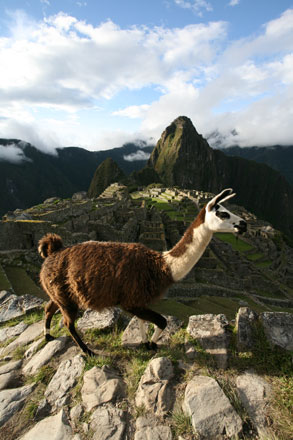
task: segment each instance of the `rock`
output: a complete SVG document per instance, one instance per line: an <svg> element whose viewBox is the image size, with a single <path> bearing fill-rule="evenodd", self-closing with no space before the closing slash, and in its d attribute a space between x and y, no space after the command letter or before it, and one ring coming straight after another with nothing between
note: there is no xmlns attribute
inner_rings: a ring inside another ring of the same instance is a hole
<svg viewBox="0 0 293 440"><path fill-rule="evenodd" d="M82 400L87 411L90 411L94 408L105 403L112 402L118 398L124 396L124 384L122 379L116 371L104 365L102 368L94 367L84 374L84 383L81 390Z"/></svg>
<svg viewBox="0 0 293 440"><path fill-rule="evenodd" d="M2 390L10 388L14 388L18 386L19 385L18 380L19 382L19 376L16 371L10 371L10 372L3 374L0 375L0 390Z"/></svg>
<svg viewBox="0 0 293 440"><path fill-rule="evenodd" d="M23 406L24 402L27 397L33 390L35 386L33 383L32 385L28 385L18 388L0 391L0 426L2 426L6 421L10 419L11 416Z"/></svg>
<svg viewBox="0 0 293 440"><path fill-rule="evenodd" d="M80 419L83 412L83 408L81 404L78 404L72 408L70 412L70 418L72 423L74 427L77 427L80 422Z"/></svg>
<svg viewBox="0 0 293 440"><path fill-rule="evenodd" d="M23 360L19 360L11 362L10 362L1 366L0 369L0 375L5 374L11 372L15 370L17 370L21 367L22 361Z"/></svg>
<svg viewBox="0 0 293 440"><path fill-rule="evenodd" d="M13 337L17 336L23 332L28 326L28 325L23 322L20 322L20 323L12 327L5 327L0 329L0 343L6 340L8 340L12 338Z"/></svg>
<svg viewBox="0 0 293 440"><path fill-rule="evenodd" d="M237 437L242 432L242 421L231 405L228 399L218 384L213 378L206 376L195 376L187 385L185 392L185 396L183 404L183 409L186 415L191 416L192 426L201 439L213 439L213 440L230 438L234 436Z"/></svg>
<svg viewBox="0 0 293 440"><path fill-rule="evenodd" d="M135 398L135 403L138 407L143 406L147 410L153 411L155 415L160 416L166 415L172 408L174 403L174 395L170 381L174 375L173 367L171 361L167 358L162 357L160 358L156 358L150 361L139 383Z"/></svg>
<svg viewBox="0 0 293 440"><path fill-rule="evenodd" d="M57 202L60 200L58 197L52 197L50 198L49 198L43 201L44 206L45 205L49 205Z"/></svg>
<svg viewBox="0 0 293 440"><path fill-rule="evenodd" d="M194 315L189 317L189 321L187 329L187 332L198 341L203 348L214 357L219 368L227 368L228 360L228 350L230 338L227 330L228 322L226 316L222 314L215 315L213 314L206 314L202 315Z"/></svg>
<svg viewBox="0 0 293 440"><path fill-rule="evenodd" d="M272 391L270 385L261 377L251 372L247 372L237 377L236 384L241 402L247 411L251 419L254 424L261 439L270 438L269 432L267 427L266 410Z"/></svg>
<svg viewBox="0 0 293 440"><path fill-rule="evenodd" d="M144 417L139 417L136 421L136 430L134 440L172 440L172 433L170 427L159 424L160 425L156 425L153 420L148 419Z"/></svg>
<svg viewBox="0 0 293 440"><path fill-rule="evenodd" d="M11 293L9 291L5 290L1 290L0 293L0 304L2 304L2 303L7 297L11 295Z"/></svg>
<svg viewBox="0 0 293 440"><path fill-rule="evenodd" d="M43 343L43 339L39 339L32 343L26 351L23 356L24 360L29 360L35 353L38 349L39 345Z"/></svg>
<svg viewBox="0 0 293 440"><path fill-rule="evenodd" d="M61 407L66 404L69 398L69 391L76 383L78 379L81 375L83 371L85 364L81 354L79 354L72 359L64 360L59 366L57 371L48 385L45 392L45 396L51 406L56 408Z"/></svg>
<svg viewBox="0 0 293 440"><path fill-rule="evenodd" d="M1 302L0 309L0 323L5 322L11 319L15 318L35 309L40 308L44 302L43 300L32 295L28 295L18 296L14 294L10 294L3 298L5 299Z"/></svg>
<svg viewBox="0 0 293 440"><path fill-rule="evenodd" d="M98 408L92 415L90 424L90 428L94 433L92 439L95 440L125 440L125 430L126 426L125 419L125 415L123 411L114 407L114 406L109 404Z"/></svg>
<svg viewBox="0 0 293 440"><path fill-rule="evenodd" d="M279 346L287 350L293 350L293 315L289 313L283 312L264 312L260 314L260 319L263 325L265 333L267 337L271 344Z"/></svg>
<svg viewBox="0 0 293 440"><path fill-rule="evenodd" d="M167 316L163 315L167 320L167 326L163 332L162 333L157 342L159 346L168 344L172 335L174 334L183 326L183 322L177 318L173 316Z"/></svg>
<svg viewBox="0 0 293 440"><path fill-rule="evenodd" d="M135 348L141 345L142 341L140 329L139 324L139 320L135 315L130 321L128 325L124 331L122 337L122 346L132 347ZM146 321L146 325L149 330L149 323L147 322Z"/></svg>
<svg viewBox="0 0 293 440"><path fill-rule="evenodd" d="M20 346L24 346L28 344L33 341L43 333L43 328L44 326L43 322L38 322L33 324L26 328L22 334L21 334L12 342L6 347L1 350L0 349L0 354L4 353L7 354L11 353L15 349Z"/></svg>
<svg viewBox="0 0 293 440"><path fill-rule="evenodd" d="M75 436L70 426L64 410L62 408L59 413L53 416L45 418L39 422L29 431L23 436L18 440L37 440L35 439L44 440L77 440L78 437Z"/></svg>
<svg viewBox="0 0 293 440"><path fill-rule="evenodd" d="M79 191L81 192L74 193L72 196L72 200L75 201L80 201L88 199L87 192L85 191Z"/></svg>
<svg viewBox="0 0 293 440"><path fill-rule="evenodd" d="M258 317L257 313L253 311L247 307L241 307L238 311L236 318L237 342L237 347L239 351L246 351L252 348L254 344L254 335L255 327Z"/></svg>
<svg viewBox="0 0 293 440"><path fill-rule="evenodd" d="M62 350L65 346L69 339L66 337L61 337L47 343L45 347L34 355L25 366L23 369L23 373L26 375L32 375L36 373L38 369L49 362L55 354Z"/></svg>
<svg viewBox="0 0 293 440"><path fill-rule="evenodd" d="M121 313L120 309L116 308L109 308L99 312L89 309L84 312L83 316L77 323L77 327L80 331L84 331L90 329L104 329L109 328L109 329L113 327L117 321Z"/></svg>

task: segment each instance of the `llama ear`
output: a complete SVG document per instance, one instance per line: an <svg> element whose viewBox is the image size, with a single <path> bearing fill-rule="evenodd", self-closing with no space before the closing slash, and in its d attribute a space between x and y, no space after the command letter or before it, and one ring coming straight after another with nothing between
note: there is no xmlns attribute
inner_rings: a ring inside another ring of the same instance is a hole
<svg viewBox="0 0 293 440"><path fill-rule="evenodd" d="M229 188L224 190L212 199L207 205L207 210L210 211L219 203L221 202L222 203L227 200L235 196L235 194L231 188Z"/></svg>

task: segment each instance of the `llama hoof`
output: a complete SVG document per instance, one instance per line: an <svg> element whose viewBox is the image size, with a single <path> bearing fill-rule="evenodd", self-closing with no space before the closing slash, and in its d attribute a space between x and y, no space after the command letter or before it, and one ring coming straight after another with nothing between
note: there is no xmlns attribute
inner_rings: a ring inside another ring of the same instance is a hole
<svg viewBox="0 0 293 440"><path fill-rule="evenodd" d="M55 339L52 335L48 334L45 335L45 340L48 342L55 340Z"/></svg>
<svg viewBox="0 0 293 440"><path fill-rule="evenodd" d="M157 351L158 347L156 343L152 342L148 342L150 341L147 342L142 345L148 350Z"/></svg>
<svg viewBox="0 0 293 440"><path fill-rule="evenodd" d="M90 350L86 350L85 353L85 355L92 357L96 356L96 354Z"/></svg>

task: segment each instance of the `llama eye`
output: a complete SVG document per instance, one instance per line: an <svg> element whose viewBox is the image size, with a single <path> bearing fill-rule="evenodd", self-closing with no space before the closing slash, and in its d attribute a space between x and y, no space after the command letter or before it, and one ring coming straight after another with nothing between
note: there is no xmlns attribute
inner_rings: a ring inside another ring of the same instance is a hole
<svg viewBox="0 0 293 440"><path fill-rule="evenodd" d="M217 215L220 219L224 220L222 219L228 219L230 218L230 214L228 212L222 211L217 211L216 213L216 217Z"/></svg>

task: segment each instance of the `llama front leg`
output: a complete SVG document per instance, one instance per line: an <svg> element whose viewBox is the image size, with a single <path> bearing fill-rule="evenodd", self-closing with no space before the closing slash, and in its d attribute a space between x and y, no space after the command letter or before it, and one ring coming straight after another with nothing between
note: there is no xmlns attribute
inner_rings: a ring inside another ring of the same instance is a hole
<svg viewBox="0 0 293 440"><path fill-rule="evenodd" d="M152 341L147 341L142 344L148 349L152 350L156 350L157 348L157 342L162 332L166 327L167 323L166 319L163 316L156 312L150 309L144 308L134 308L130 310L128 310L128 311L139 318L139 319L144 321L148 321L156 325L156 329L151 340Z"/></svg>
<svg viewBox="0 0 293 440"><path fill-rule="evenodd" d="M139 327L141 336L141 340L143 344L147 343L147 325L145 320L139 319Z"/></svg>

